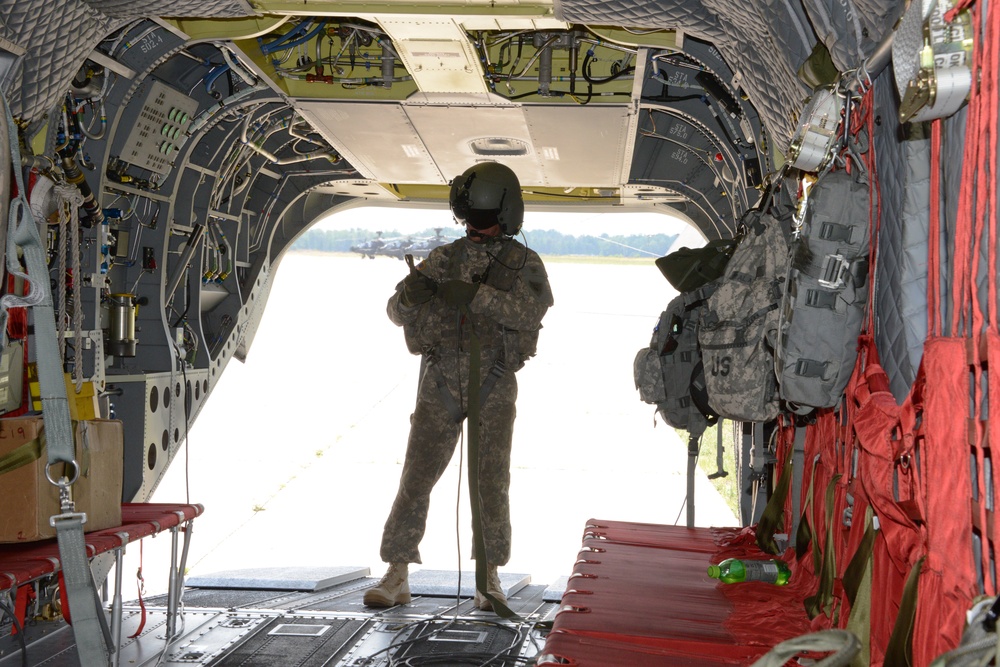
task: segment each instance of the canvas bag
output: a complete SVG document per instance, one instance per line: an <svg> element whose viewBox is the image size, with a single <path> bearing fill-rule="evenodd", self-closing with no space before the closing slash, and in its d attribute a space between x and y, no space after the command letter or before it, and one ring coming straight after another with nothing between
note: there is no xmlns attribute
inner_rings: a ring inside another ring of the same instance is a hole
<svg viewBox="0 0 1000 667"><path fill-rule="evenodd" d="M634 361L634 379L642 401L657 405L657 411L670 426L687 430L692 437L699 437L709 425L715 422L717 416L712 414L706 400L703 367L697 333L699 323L707 298L716 289L716 283L710 283L695 290L677 295L661 314L652 335L649 347L639 350Z"/></svg>
<svg viewBox="0 0 1000 667"><path fill-rule="evenodd" d="M781 222L769 213L752 208L740 222L747 230L728 263L718 288L709 298L698 333L698 340L702 352L709 403L713 410L723 418L739 421L765 422L776 418L780 407L774 365L774 347L777 341L779 308L789 267L788 246Z"/></svg>
<svg viewBox="0 0 1000 667"><path fill-rule="evenodd" d="M867 178L859 168L852 174L840 170L827 173L812 187L801 232L792 245L788 285L780 308L779 341L775 357L775 367L781 397L792 411L804 413L814 408L828 408L838 404L852 373L857 356L858 338L863 325L869 292L868 267L871 192Z"/></svg>
<svg viewBox="0 0 1000 667"><path fill-rule="evenodd" d="M687 292L695 289L722 276L730 258L739 241L738 237L711 240L700 248L683 247L655 261L657 267L672 286L679 292Z"/></svg>

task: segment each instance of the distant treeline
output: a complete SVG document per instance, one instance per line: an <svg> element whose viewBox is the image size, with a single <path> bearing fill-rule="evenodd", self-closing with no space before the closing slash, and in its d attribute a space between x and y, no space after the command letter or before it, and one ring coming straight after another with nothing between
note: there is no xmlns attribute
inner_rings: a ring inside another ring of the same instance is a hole
<svg viewBox="0 0 1000 667"><path fill-rule="evenodd" d="M533 230L526 233L528 246L543 255L570 255L616 257L644 257L661 256L668 253L678 234L630 235L573 236L550 230ZM307 232L294 243L292 249L326 252L348 252L353 247L377 238L377 232L363 229L335 230L321 230L315 229ZM386 241L397 238L434 238L436 229L429 229L416 234L406 235L394 230L383 230L381 238ZM459 238L459 229L444 229L441 234L448 239Z"/></svg>

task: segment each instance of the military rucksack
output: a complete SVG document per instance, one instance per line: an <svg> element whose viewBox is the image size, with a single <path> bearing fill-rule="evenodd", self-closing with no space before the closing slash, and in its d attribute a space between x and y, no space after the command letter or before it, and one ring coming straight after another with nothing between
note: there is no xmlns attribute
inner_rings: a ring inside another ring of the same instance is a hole
<svg viewBox="0 0 1000 667"><path fill-rule="evenodd" d="M649 347L639 350L634 361L634 379L642 401L657 405L657 412L673 427L687 430L692 437L699 437L709 425L715 423L717 417L710 409L705 391L704 370L698 345L698 325L708 297L716 289L716 283L710 283L697 289L677 295L661 314L652 335Z"/></svg>
<svg viewBox="0 0 1000 667"><path fill-rule="evenodd" d="M709 297L698 334L705 370L705 377L710 407L721 417L738 421L770 421L777 416L780 406L774 364L774 350L777 340L779 308L789 265L788 244L782 222L769 212L752 208L740 222L746 232L726 266L726 272L714 293Z"/></svg>
<svg viewBox="0 0 1000 667"><path fill-rule="evenodd" d="M779 338L775 361L781 396L790 410L801 413L837 405L853 371L857 355L857 341L863 324L869 293L868 268L871 192L867 178L859 168L852 175L844 171L833 171L822 176L809 192L805 217L798 238L793 241L788 286L780 309Z"/></svg>
<svg viewBox="0 0 1000 667"><path fill-rule="evenodd" d="M725 268L739 241L739 237L713 239L700 248L683 247L655 261L657 267L672 286L680 293L691 291L709 282L714 281L723 275Z"/></svg>

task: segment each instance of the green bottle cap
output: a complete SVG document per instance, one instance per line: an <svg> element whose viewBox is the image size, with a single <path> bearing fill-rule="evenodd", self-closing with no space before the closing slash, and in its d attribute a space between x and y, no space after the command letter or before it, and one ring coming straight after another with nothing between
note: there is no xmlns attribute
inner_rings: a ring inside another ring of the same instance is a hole
<svg viewBox="0 0 1000 667"><path fill-rule="evenodd" d="M721 568L717 565L709 565L707 571L709 576L713 578L718 578L721 574Z"/></svg>

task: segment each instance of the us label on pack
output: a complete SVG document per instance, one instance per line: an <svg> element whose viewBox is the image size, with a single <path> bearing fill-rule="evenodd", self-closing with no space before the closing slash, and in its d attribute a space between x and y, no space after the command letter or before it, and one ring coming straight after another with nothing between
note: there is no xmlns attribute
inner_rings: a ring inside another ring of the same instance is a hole
<svg viewBox="0 0 1000 667"><path fill-rule="evenodd" d="M705 366L705 376L709 403L718 415L732 420L765 422L775 418L779 410L777 383L774 367L774 346L777 336L779 307L788 270L788 248L779 222L771 215L751 211L753 215L746 221L749 231L735 251L718 288L710 298L697 335Z"/></svg>

